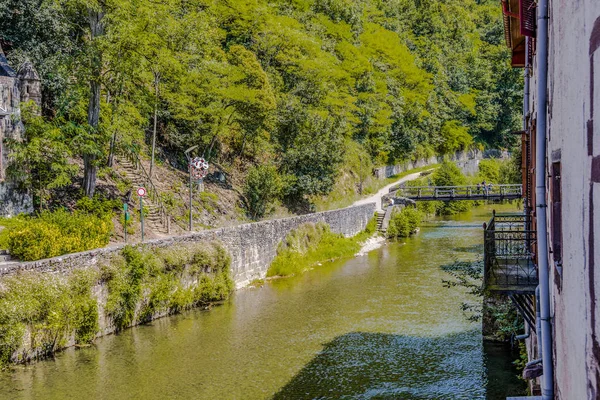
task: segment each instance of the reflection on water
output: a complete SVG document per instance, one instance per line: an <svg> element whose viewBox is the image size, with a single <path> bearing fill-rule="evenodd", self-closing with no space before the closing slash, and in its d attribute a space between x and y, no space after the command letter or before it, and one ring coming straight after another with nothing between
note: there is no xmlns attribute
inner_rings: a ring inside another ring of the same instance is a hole
<svg viewBox="0 0 600 400"><path fill-rule="evenodd" d="M486 358L479 324L467 322L459 308L466 296L459 288L445 289L442 284L445 274L438 267L456 259L476 259L482 238L481 223L488 218L490 210L479 209L473 213L426 225L416 237L390 244L363 257L331 263L298 277L274 281L261 288L239 291L229 302L208 312L195 311L129 330L121 334L100 339L94 347L79 350L69 349L54 359L0 374L0 398L17 399L335 399L343 398L440 399L504 399L510 385L519 385L514 372L502 375L495 366L511 363L501 352Z"/></svg>

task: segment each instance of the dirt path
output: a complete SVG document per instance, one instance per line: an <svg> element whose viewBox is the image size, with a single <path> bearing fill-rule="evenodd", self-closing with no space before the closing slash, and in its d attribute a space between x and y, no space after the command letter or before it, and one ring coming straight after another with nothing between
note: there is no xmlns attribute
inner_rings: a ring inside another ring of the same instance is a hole
<svg viewBox="0 0 600 400"><path fill-rule="evenodd" d="M355 206L375 202L377 205L377 210L379 211L383 210L382 205L382 196L388 193L390 188L394 186L399 184L417 179L421 176L422 173L427 171L422 171L415 173L411 174L404 177L395 182L385 186L376 193L366 198L357 201L352 205ZM433 170L433 168L429 170L426 170L429 171Z"/></svg>

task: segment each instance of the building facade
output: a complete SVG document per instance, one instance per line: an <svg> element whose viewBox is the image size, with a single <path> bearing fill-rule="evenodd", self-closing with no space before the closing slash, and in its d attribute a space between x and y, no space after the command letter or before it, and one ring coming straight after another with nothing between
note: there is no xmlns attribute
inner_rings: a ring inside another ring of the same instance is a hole
<svg viewBox="0 0 600 400"><path fill-rule="evenodd" d="M528 343L529 373L538 365L544 366L530 375L534 392L539 388L540 399L582 400L600 398L600 0L502 0L507 45L511 48L513 67L524 68L525 82L523 148L522 162L526 212L522 237L535 243L527 251L534 267L536 291L532 292L531 280L525 294L531 298L515 304L525 319L529 333L521 337ZM513 297L523 281L513 280L517 285L502 288L503 293ZM544 301L547 301L547 319L544 315ZM495 257L492 250L485 257ZM552 352L544 353L544 345Z"/></svg>

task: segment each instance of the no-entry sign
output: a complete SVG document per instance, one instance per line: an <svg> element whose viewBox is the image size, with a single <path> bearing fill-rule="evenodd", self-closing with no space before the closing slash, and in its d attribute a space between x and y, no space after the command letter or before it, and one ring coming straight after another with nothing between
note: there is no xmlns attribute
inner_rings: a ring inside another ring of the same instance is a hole
<svg viewBox="0 0 600 400"><path fill-rule="evenodd" d="M137 194L139 197L143 197L146 196L147 192L145 188L143 187L141 187L137 189Z"/></svg>

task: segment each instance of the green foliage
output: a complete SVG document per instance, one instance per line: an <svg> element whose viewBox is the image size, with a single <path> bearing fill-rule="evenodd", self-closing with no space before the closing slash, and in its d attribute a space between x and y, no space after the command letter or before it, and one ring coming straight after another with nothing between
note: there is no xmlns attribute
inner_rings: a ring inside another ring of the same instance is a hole
<svg viewBox="0 0 600 400"><path fill-rule="evenodd" d="M408 0L396 1L350 0L243 1L111 0L102 3L100 8L79 0L7 0L0 5L0 27L11 64L16 65L30 58L40 71L44 88L43 118L25 117L29 142L15 144L17 168L33 170L35 177L29 183L41 205L48 199L48 187L62 187L71 182L74 169L68 158L85 155L85 166L97 166L105 160L113 137L117 148L144 147L144 133L157 115L157 145L176 155L196 143L207 157L224 162L240 159L262 165L275 165L285 181L285 199L289 204L329 194L337 179L348 179L340 170L347 153L359 145L369 157L358 170L357 182L363 187L365 166L389 164L428 155L470 147L472 140L491 146L508 147L515 138L509 133L518 128L521 76L509 66L509 51L504 44L500 6L490 0ZM88 117L91 86L100 87L99 123ZM91 35L88 12L98 13L102 9L104 34ZM34 157L47 149L47 157Z"/></svg>
<svg viewBox="0 0 600 400"><path fill-rule="evenodd" d="M103 269L103 278L108 287L109 294L105 310L113 322L116 329L121 330L140 322L147 322L159 315L171 314L200 305L205 306L215 302L225 300L233 289L233 282L230 276L230 257L220 244L213 243L187 247L179 246L154 251L142 250L129 246L123 249L120 258ZM184 276L196 283L186 286L181 279Z"/></svg>
<svg viewBox="0 0 600 400"><path fill-rule="evenodd" d="M249 217L255 220L259 220L271 212L274 202L281 196L283 184L281 178L278 173L276 168L272 166L263 166L259 165L251 168L249 171L244 188L244 196L246 200L247 208Z"/></svg>
<svg viewBox="0 0 600 400"><path fill-rule="evenodd" d="M459 186L467 184L467 178L462 173L460 169L452 162L445 161L432 175L431 179L434 186ZM441 202L436 204L437 211L435 212L439 215L452 215L469 210L473 203L469 201L451 201L443 203Z"/></svg>
<svg viewBox="0 0 600 400"><path fill-rule="evenodd" d="M473 143L473 139L468 132L468 128L464 126L458 121L452 120L444 123L441 130L442 143L439 147L439 152L442 154L449 154L468 149Z"/></svg>
<svg viewBox="0 0 600 400"><path fill-rule="evenodd" d="M322 222L316 224L306 223L291 231L285 239L280 244L277 251L277 255L271 264L267 273L267 277L280 276L289 276L298 274L320 263L344 257L350 257L360 250L361 243L376 231L376 219L372 218L363 232L353 238L346 238L340 234L331 233L329 226Z"/></svg>
<svg viewBox="0 0 600 400"><path fill-rule="evenodd" d="M46 356L66 345L73 333L76 344L89 344L95 337L99 329L97 303L90 290L99 277L91 270L75 271L68 279L58 275L27 273L5 279L0 294L0 367L5 365L10 361L26 361L26 354L14 354L23 344L24 334L28 334L28 347L33 350L33 356L37 358Z"/></svg>
<svg viewBox="0 0 600 400"><path fill-rule="evenodd" d="M76 202L75 209L81 212L93 215L99 218L111 218L114 213L114 211L121 208L122 204L118 199L111 200L105 199L98 195L96 195L91 198L87 197L83 197Z"/></svg>
<svg viewBox="0 0 600 400"><path fill-rule="evenodd" d="M453 163L448 161L444 161L440 167L436 169L432 175L431 179L434 186L456 186L465 185L467 182L466 177L462 173L460 169Z"/></svg>
<svg viewBox="0 0 600 400"><path fill-rule="evenodd" d="M422 220L422 214L417 208L407 207L398 212L394 212L390 220L386 233L389 238L405 238L416 232L420 225Z"/></svg>
<svg viewBox="0 0 600 400"><path fill-rule="evenodd" d="M53 257L65 254L89 250L106 246L109 242L113 228L113 224L109 217L102 217L78 211L71 213L64 210L59 210L52 212L44 211L33 217L21 218L18 223L8 229L8 247L11 254L23 261L30 261Z"/></svg>
<svg viewBox="0 0 600 400"><path fill-rule="evenodd" d="M486 181L488 183L500 183L500 168L502 163L496 159L484 159L479 162L478 170L478 176L477 178L478 182Z"/></svg>
<svg viewBox="0 0 600 400"><path fill-rule="evenodd" d="M50 198L50 190L68 186L78 167L68 161L72 153L61 127L65 122L59 119L49 122L45 121L42 117L36 115L31 103L23 106L22 113L23 121L27 127L25 131L23 140L8 139L7 144L11 152L11 161L6 172L10 178L24 187L32 189L36 208L41 209Z"/></svg>
<svg viewBox="0 0 600 400"><path fill-rule="evenodd" d="M492 159L485 159L480 161L478 174L475 178L477 182L485 181L489 183L502 184L517 184L521 183L521 156L520 151L516 151L508 160Z"/></svg>

